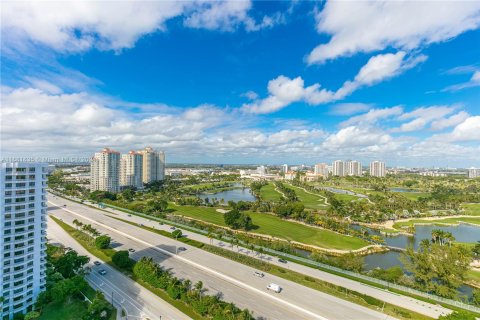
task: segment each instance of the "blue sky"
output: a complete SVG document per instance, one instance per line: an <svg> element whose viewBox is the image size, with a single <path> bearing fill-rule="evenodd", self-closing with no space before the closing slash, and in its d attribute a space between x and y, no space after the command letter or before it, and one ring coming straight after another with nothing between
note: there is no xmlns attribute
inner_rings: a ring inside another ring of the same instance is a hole
<svg viewBox="0 0 480 320"><path fill-rule="evenodd" d="M261 2L239 1L167 2L79 2L2 3L1 79L2 83L2 156L87 156L106 145L124 152L148 145L165 150L170 162L259 163L306 163L329 162L335 159L384 160L391 166L480 166L480 4L475 2Z"/></svg>

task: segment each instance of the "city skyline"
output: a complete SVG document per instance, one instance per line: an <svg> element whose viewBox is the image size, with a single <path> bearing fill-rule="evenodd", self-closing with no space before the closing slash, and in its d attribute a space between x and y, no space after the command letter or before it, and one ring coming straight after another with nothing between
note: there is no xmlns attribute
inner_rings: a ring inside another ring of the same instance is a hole
<svg viewBox="0 0 480 320"><path fill-rule="evenodd" d="M118 12L119 20L111 19L102 3L54 4L33 5L22 3L2 3L2 139L2 157L29 156L87 156L95 150L110 147L123 153L148 145L169 153L169 162L257 164L306 163L329 162L339 159L356 159L366 164L374 160L383 160L390 166L431 167L479 167L480 116L478 103L480 90L479 42L480 4L473 2L451 3L410 3L400 7L395 3L378 4L367 2L352 4L328 2L241 2L192 3L140 3L136 16L131 14L134 6L127 2ZM41 18L49 10L60 10L69 17L68 21ZM387 16L390 24L378 27L367 18ZM406 14L413 20L411 27L403 24ZM364 30L369 37L359 37L356 30ZM359 12L362 19L350 19Z"/></svg>

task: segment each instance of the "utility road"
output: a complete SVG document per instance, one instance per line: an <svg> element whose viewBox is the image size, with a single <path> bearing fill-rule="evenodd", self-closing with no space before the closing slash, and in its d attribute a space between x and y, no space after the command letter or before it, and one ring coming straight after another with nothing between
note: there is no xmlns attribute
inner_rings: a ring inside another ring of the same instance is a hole
<svg viewBox="0 0 480 320"><path fill-rule="evenodd" d="M266 273L263 278L254 276L255 269L230 260L181 243L107 216L101 211L60 198L53 198L49 195L50 203L49 213L72 225L74 218L84 223L90 224L100 232L110 235L115 242L116 249L121 250L132 249L136 251L130 256L136 260L143 256L151 257L165 268L170 269L175 276L185 279L189 279L193 282L202 281L208 290L207 294L220 294L224 300L232 302L241 308L247 308L253 311L255 316L270 319L343 319L347 320L394 319L381 313L303 286ZM284 289L278 294L265 289L269 283L276 283ZM177 251L179 245L186 248L186 251Z"/></svg>
<svg viewBox="0 0 480 320"><path fill-rule="evenodd" d="M126 314L126 319L159 319L172 320L190 319L190 318L154 294L112 267L92 255L77 242L55 222L49 218L48 221L47 233L50 243L59 243L66 247L70 247L79 254L90 257L90 261L88 265L92 270L86 277L87 280L94 289L102 291L108 301L114 301L114 305L124 310ZM104 275L100 275L98 272L102 269L108 272ZM92 263L98 260L102 264L98 267Z"/></svg>

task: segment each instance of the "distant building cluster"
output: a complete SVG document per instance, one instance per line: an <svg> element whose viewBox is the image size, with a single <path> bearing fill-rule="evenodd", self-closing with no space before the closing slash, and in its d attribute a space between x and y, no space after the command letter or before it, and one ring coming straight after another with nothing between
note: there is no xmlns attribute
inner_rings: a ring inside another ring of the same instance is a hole
<svg viewBox="0 0 480 320"><path fill-rule="evenodd" d="M424 170L426 171L421 171L420 170L419 175L423 176L436 177L444 177L448 175L444 172L440 172L439 170Z"/></svg>
<svg viewBox="0 0 480 320"><path fill-rule="evenodd" d="M362 166L360 162L355 160L349 160L345 161L341 160L335 160L332 164L332 175L335 176L362 176L363 172L362 170Z"/></svg>
<svg viewBox="0 0 480 320"><path fill-rule="evenodd" d="M144 184L156 181L164 180L165 174L165 156L164 152L156 151L149 147L139 151L132 151L122 155L118 152L108 148L104 148L101 152L95 153L91 160L90 183L90 191L99 191L119 192L122 188L132 186L130 187L142 188Z"/></svg>
<svg viewBox="0 0 480 320"><path fill-rule="evenodd" d="M468 178L479 178L480 176L480 168L476 168L472 167L468 169Z"/></svg>

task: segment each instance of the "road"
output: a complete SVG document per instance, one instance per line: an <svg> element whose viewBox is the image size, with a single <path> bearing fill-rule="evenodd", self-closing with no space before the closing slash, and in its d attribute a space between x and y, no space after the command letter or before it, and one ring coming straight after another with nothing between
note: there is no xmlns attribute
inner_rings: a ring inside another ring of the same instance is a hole
<svg viewBox="0 0 480 320"><path fill-rule="evenodd" d="M233 302L241 308L247 308L253 311L255 316L270 319L376 319L394 319L381 313L309 288L267 273L263 279L253 276L255 269L187 245L181 244L188 250L175 254L179 242L114 219L106 215L101 211L60 198L54 199L50 198L50 204L49 213L54 215L71 224L74 219L90 224L100 232L108 234L115 240L115 248L121 250L132 248L137 251L131 257L138 260L141 256L151 256L165 268L170 270L179 278L189 279L193 282L201 280L208 290L208 294L221 294L224 300ZM271 282L279 284L283 289L279 295L266 290L266 286ZM62 206L67 203L67 207Z"/></svg>
<svg viewBox="0 0 480 320"><path fill-rule="evenodd" d="M332 274L318 269L295 263L290 261L286 264L280 263L276 257L265 254L261 254L262 259L279 266L286 267L294 271L352 290L363 293L376 298L382 301L405 308L418 313L434 318L451 313L452 311L439 305L429 303L383 289L375 287L353 280ZM232 248L229 244L215 239L211 240L207 236L185 230L181 232L190 238L204 243L211 244L233 251L248 255L253 256L250 250L242 247L238 250L236 246ZM162 230L171 231L169 225L159 225L159 223L139 216L129 215L123 211L107 208L105 210L113 213L119 218L147 226ZM68 200L57 198L67 204ZM101 210L97 210L98 214L105 213ZM77 203L69 201L69 203L75 204Z"/></svg>
<svg viewBox="0 0 480 320"><path fill-rule="evenodd" d="M57 224L50 218L48 219L47 236L50 243L59 243L66 247L70 247L81 255L90 257L90 262L86 265L93 270L86 277L87 281L91 284L94 289L102 291L108 301L114 300L114 306L120 306L126 313L126 319L130 320L137 319L143 319L147 317L150 319L164 319L173 320L190 319L190 318L154 294L137 283L91 254L72 238ZM107 275L101 275L97 272L101 269L107 270ZM92 263L99 260L103 265L96 266Z"/></svg>

